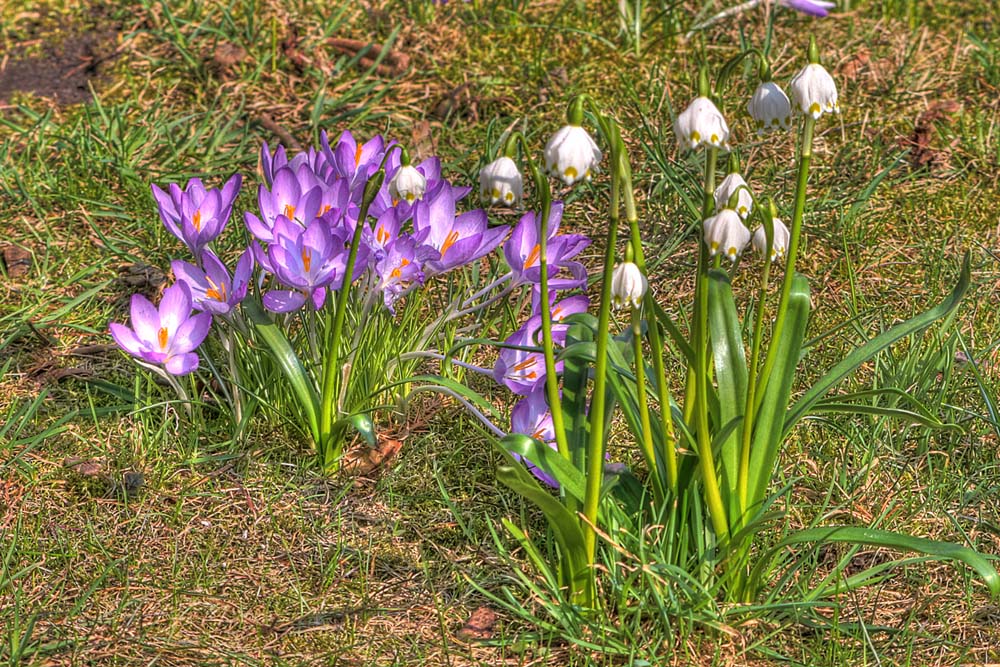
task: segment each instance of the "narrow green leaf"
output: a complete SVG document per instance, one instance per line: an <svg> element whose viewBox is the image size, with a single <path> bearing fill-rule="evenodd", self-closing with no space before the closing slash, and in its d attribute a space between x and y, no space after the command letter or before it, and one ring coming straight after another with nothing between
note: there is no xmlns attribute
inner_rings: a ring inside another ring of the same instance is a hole
<svg viewBox="0 0 1000 667"><path fill-rule="evenodd" d="M585 485L584 474L569 461L562 457L558 452L547 445L529 436L517 433L513 433L499 440L499 444L508 452L519 456L529 461L559 482L561 488L574 499L582 503L585 495Z"/></svg>
<svg viewBox="0 0 1000 667"><path fill-rule="evenodd" d="M785 419L785 431L790 430L825 394L859 366L900 339L924 329L936 320L947 316L955 310L968 289L970 282L970 259L968 252L964 257L959 281L949 296L938 305L880 334L854 350L807 391L791 408Z"/></svg>
<svg viewBox="0 0 1000 667"><path fill-rule="evenodd" d="M810 294L808 282L804 276L796 274L793 279L784 329L780 340L771 340L770 345L777 345L776 360L755 418L748 479L748 510L752 512L763 501L773 474L774 467L785 433L785 415L808 321L810 309Z"/></svg>
<svg viewBox="0 0 1000 667"><path fill-rule="evenodd" d="M289 383L307 420L314 444L318 445L320 438L320 427L319 423L320 403L316 387L282 330L278 327L255 299L250 298L243 300L242 307L256 331L266 343Z"/></svg>
<svg viewBox="0 0 1000 667"><path fill-rule="evenodd" d="M708 322L718 389L719 419L716 429L734 422L742 417L746 402L747 380L747 365L743 343L741 325L734 301L729 277L724 272L713 270L709 272ZM739 431L732 431L721 441L719 447L719 459L721 466L721 484L730 517L739 516L739 502L737 487L741 443Z"/></svg>
<svg viewBox="0 0 1000 667"><path fill-rule="evenodd" d="M806 529L787 536L775 545L775 550L792 545L806 543L838 543L861 544L923 554L938 560L960 561L975 571L987 586L993 598L1000 597L1000 575L983 554L967 547L952 543L933 540L872 528L845 526L831 526Z"/></svg>
<svg viewBox="0 0 1000 667"><path fill-rule="evenodd" d="M690 345L678 328L668 313L653 300L655 320L660 323L683 355L689 365L693 365L695 358L694 352Z"/></svg>

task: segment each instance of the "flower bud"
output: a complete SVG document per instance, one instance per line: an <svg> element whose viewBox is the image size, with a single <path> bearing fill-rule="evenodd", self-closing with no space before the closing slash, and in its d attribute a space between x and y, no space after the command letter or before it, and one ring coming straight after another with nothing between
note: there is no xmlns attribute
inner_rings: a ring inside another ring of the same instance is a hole
<svg viewBox="0 0 1000 667"><path fill-rule="evenodd" d="M426 179L416 168L410 165L405 165L400 167L389 184L389 194L395 200L405 200L411 203L415 200L423 198L426 188Z"/></svg>
<svg viewBox="0 0 1000 667"><path fill-rule="evenodd" d="M737 173L730 173L723 180L714 192L715 205L717 210L721 210L729 206L730 200L735 193L737 197L735 209L741 219L746 220L753 208L753 198L744 179Z"/></svg>
<svg viewBox="0 0 1000 667"><path fill-rule="evenodd" d="M678 116L675 129L680 148L695 149L704 144L728 150L729 128L722 114L711 100L706 97L698 97Z"/></svg>
<svg viewBox="0 0 1000 667"><path fill-rule="evenodd" d="M790 232L784 223L779 218L773 218L773 235L771 253L770 258L772 262L783 259L786 253L790 237ZM752 245L755 251L764 254L766 250L766 233L762 225L754 231L752 239Z"/></svg>
<svg viewBox="0 0 1000 667"><path fill-rule="evenodd" d="M515 163L510 157L502 156L484 167L480 172L480 193L483 201L513 207L520 206L523 194L523 178Z"/></svg>
<svg viewBox="0 0 1000 667"><path fill-rule="evenodd" d="M735 262L749 243L751 239L751 233L743 224L738 213L731 209L725 208L718 214L707 219L703 223L704 241L713 257L721 251L731 262Z"/></svg>
<svg viewBox="0 0 1000 667"><path fill-rule="evenodd" d="M562 180L567 185L571 185L580 180L590 180L592 171L596 171L598 164L602 158L602 153L589 133L580 125L567 125L558 130L548 141L544 150L545 167L548 172Z"/></svg>
<svg viewBox="0 0 1000 667"><path fill-rule="evenodd" d="M791 96L803 114L810 114L814 119L818 119L824 112L829 113L839 112L838 94L835 82L831 76L823 66L817 63L810 63L797 73L790 83Z"/></svg>
<svg viewBox="0 0 1000 667"><path fill-rule="evenodd" d="M748 105L748 112L755 122L758 134L771 130L786 129L790 128L791 104L789 98L779 86L772 81L765 81L760 84L755 91Z"/></svg>
<svg viewBox="0 0 1000 667"><path fill-rule="evenodd" d="M612 273L612 282L611 286L612 304L617 309L629 304L633 308L639 308L648 287L648 281L634 262L625 262L615 266Z"/></svg>

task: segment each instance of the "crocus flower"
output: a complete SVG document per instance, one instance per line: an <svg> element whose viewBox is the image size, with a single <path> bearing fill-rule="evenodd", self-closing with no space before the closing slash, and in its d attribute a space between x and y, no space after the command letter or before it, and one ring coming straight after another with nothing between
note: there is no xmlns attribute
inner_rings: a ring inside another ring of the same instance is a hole
<svg viewBox="0 0 1000 667"><path fill-rule="evenodd" d="M545 365L543 352L520 349L505 348L500 351L493 375L495 380L516 394L525 396L529 394L545 380ZM554 305L551 311L553 324L552 329L553 345L564 346L569 326L563 322L569 315L586 312L589 302L585 295L577 295L562 300ZM523 347L541 346L541 336L542 316L538 314L530 318L524 325L505 340L505 344ZM559 360L556 364L557 373L561 370L563 362Z"/></svg>
<svg viewBox="0 0 1000 667"><path fill-rule="evenodd" d="M838 94L835 82L831 76L823 66L817 63L810 63L797 73L790 83L791 96L802 113L812 115L813 119L817 119L824 113L839 113Z"/></svg>
<svg viewBox="0 0 1000 667"><path fill-rule="evenodd" d="M751 235L748 229L744 225L738 213L732 209L726 208L719 213L707 219L703 223L704 242L708 246L713 257L721 251L731 262L735 262L749 243Z"/></svg>
<svg viewBox="0 0 1000 667"><path fill-rule="evenodd" d="M571 185L580 180L589 180L602 158L602 154L596 143L587 131L579 125L566 125L559 130L549 139L544 150L545 169L551 174L561 179L567 185Z"/></svg>
<svg viewBox="0 0 1000 667"><path fill-rule="evenodd" d="M424 235L424 242L438 252L439 257L430 260L427 265L431 273L438 274L469 263L486 255L500 245L507 233L507 227L489 229L487 214L481 209L465 212L456 216L456 194L462 194L464 189L457 188L442 180L434 190L428 193L424 200L417 203L413 210L413 226L416 233Z"/></svg>
<svg viewBox="0 0 1000 667"><path fill-rule="evenodd" d="M714 193L714 197L716 209L720 210L729 206L729 201L735 193L737 197L735 209L742 219L746 220L752 210L753 204L753 199L746 182L739 173L729 173L722 181Z"/></svg>
<svg viewBox="0 0 1000 667"><path fill-rule="evenodd" d="M196 369L199 363L199 357L193 352L207 336L212 318L211 314L206 312L193 315L190 290L185 283L179 282L164 290L163 296L158 308L140 293L131 297L131 329L119 323L113 323L109 325L111 335L119 346L130 354L149 363L162 366L172 375L184 375Z"/></svg>
<svg viewBox="0 0 1000 667"><path fill-rule="evenodd" d="M512 432L527 435L547 445L556 450L555 434L551 412L547 404L545 387L540 386L516 403L512 410L511 417L511 424ZM558 488L558 482L530 461L514 454L514 458L524 462L526 466L533 475L549 487Z"/></svg>
<svg viewBox="0 0 1000 667"><path fill-rule="evenodd" d="M773 236L770 260L773 262L784 258L790 238L790 233L786 225L779 218L773 218ZM766 251L766 234L763 226L759 226L753 233L752 241L752 245L755 250L762 254Z"/></svg>
<svg viewBox="0 0 1000 667"><path fill-rule="evenodd" d="M307 166L303 165L295 172L289 166L280 167L275 172L270 191L262 183L258 190L258 202L261 218L247 211L244 218L248 230L260 241L269 243L273 241L274 234L272 230L278 217L283 217L288 221L296 221L303 227L319 216L323 197L323 189L315 176Z"/></svg>
<svg viewBox="0 0 1000 667"><path fill-rule="evenodd" d="M835 7L837 3L826 0L778 0L778 4L815 17L825 17L829 14L829 10Z"/></svg>
<svg viewBox="0 0 1000 667"><path fill-rule="evenodd" d="M386 151L393 144L378 135L364 143L358 143L350 131L345 130L339 137L335 145L331 146L324 131L320 138L322 150L337 177L346 180L355 202L360 203L365 181L379 168ZM387 173L399 164L398 150L386 159L385 166Z"/></svg>
<svg viewBox="0 0 1000 667"><path fill-rule="evenodd" d="M788 97L780 87L772 81L765 81L760 84L755 91L748 105L748 112L755 122L758 134L762 134L767 131L781 129L786 129L790 128L791 104Z"/></svg>
<svg viewBox="0 0 1000 667"><path fill-rule="evenodd" d="M166 192L154 184L151 188L158 207L160 216L165 226L171 233L185 244L196 258L200 258L205 246L219 236L225 227L231 214L233 204L241 186L242 178L240 174L233 174L221 189L206 189L200 179L190 179L184 191L175 183L169 184Z"/></svg>
<svg viewBox="0 0 1000 667"><path fill-rule="evenodd" d="M388 247L383 258L375 264L375 272L381 278L377 287L383 291L383 300L390 312L395 313L394 307L395 301L407 291L414 284L423 284L425 279L424 264L430 258L437 257L437 252L425 245L418 244L414 237L408 234L402 234Z"/></svg>
<svg viewBox="0 0 1000 667"><path fill-rule="evenodd" d="M237 262L235 272L232 278L220 259L212 252L206 251L203 256L203 270L189 263L175 259L171 264L172 270L178 281L183 282L189 287L195 309L209 312L215 315L226 316L245 298L254 264L251 248L247 248L242 254Z"/></svg>
<svg viewBox="0 0 1000 667"><path fill-rule="evenodd" d="M416 168L410 165L404 165L399 168L389 182L389 193L394 200L404 200L411 204L418 199L422 199L425 193L427 185L427 180Z"/></svg>
<svg viewBox="0 0 1000 667"><path fill-rule="evenodd" d="M311 146L305 151L296 154L289 160L284 147L279 144L272 155L266 142L264 142L261 149L260 157L261 169L265 183L268 188L272 187L274 175L281 167L288 167L295 173L302 165L306 165L316 176L321 182L329 184L334 182L336 175L324 154Z"/></svg>
<svg viewBox="0 0 1000 667"><path fill-rule="evenodd" d="M728 150L729 129L724 117L713 102L708 97L696 97L678 117L675 126L675 130L680 148L695 149L705 144Z"/></svg>
<svg viewBox="0 0 1000 667"><path fill-rule="evenodd" d="M483 202L488 202L493 205L500 204L512 207L516 207L520 205L523 195L523 178L515 163L510 157L501 156L481 169L480 174L480 195Z"/></svg>
<svg viewBox="0 0 1000 667"><path fill-rule="evenodd" d="M577 234L557 235L563 210L563 202L552 202L548 227L547 260L549 267L549 278L553 278L563 272L571 277L557 279L549 286L555 289L567 289L581 285L578 278L582 275L585 282L586 272L580 264L571 260L591 243L586 236ZM538 283L540 279L540 232L541 214L530 211L521 217L504 246L504 256L514 275L514 284L526 282Z"/></svg>
<svg viewBox="0 0 1000 667"><path fill-rule="evenodd" d="M257 260L284 285L292 290L276 290L265 293L262 304L269 310L276 312L289 312L301 308L309 298L315 309L320 309L325 301L327 289L338 276L342 277L346 262L343 257L345 231L339 227L337 236L324 219L316 218L304 228L280 214L273 225L274 241L264 250L256 241L253 247ZM357 262L363 267L366 257Z"/></svg>
<svg viewBox="0 0 1000 667"><path fill-rule="evenodd" d="M612 304L616 309L629 305L633 308L639 308L648 287L647 279L634 262L625 262L615 266L612 273L612 283L611 288Z"/></svg>

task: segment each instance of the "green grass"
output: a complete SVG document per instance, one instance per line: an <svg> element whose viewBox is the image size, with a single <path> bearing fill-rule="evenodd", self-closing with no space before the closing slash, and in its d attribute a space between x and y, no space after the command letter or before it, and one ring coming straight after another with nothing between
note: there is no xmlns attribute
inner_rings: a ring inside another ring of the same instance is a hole
<svg viewBox="0 0 1000 667"><path fill-rule="evenodd" d="M999 662L996 608L973 579L947 566L909 564L884 582L840 600L838 628L814 629L771 618L714 629L680 619L658 624L623 612L615 624L593 623L591 633L634 648L632 656L613 657L543 636L503 609L493 642L463 643L454 637L475 607L490 603L477 589L523 596L512 567L534 576L507 537L490 538L504 516L543 532L543 523L494 481L498 457L472 420L442 400L419 401L398 431L407 434L401 454L371 481L314 475L309 448L296 430L261 412L244 438L233 443L225 420L206 417L195 433L163 391L108 345L107 322L126 318L128 294L140 288L155 294L159 281L136 264L165 268L180 248L157 219L148 183L255 172L260 141L280 141L261 121L264 113L305 146L321 131L387 132L425 154L442 154L448 173L469 183L502 129L517 123L538 146L562 121L564 103L585 90L619 118L632 151L644 228L658 261L654 287L669 310L691 293L688 194L698 166L677 154L670 121L689 96L701 57L716 66L735 53L740 38L763 42L766 27L756 11L713 26L686 42L682 35L702 6L650 2L639 55L619 30L613 3L483 1L432 6L417 0L372 6L254 0L142 2L132 9L102 2L13 0L0 7L0 42L11 56L34 55L90 29L116 27L115 57L98 65L95 102L69 107L21 93L0 108L0 240L30 251L28 274L0 279L0 661L11 664L344 664L692 664L913 665ZM811 423L794 434L779 482L793 484L785 521L794 528L831 516L975 545L988 554L1000 551L998 262L995 247L1000 141L995 103L1000 64L987 3L855 2L850 15L818 22L784 11L774 22L775 77L786 81L810 31L816 33L841 88L843 114L824 126L817 142L803 270L812 278L816 333L849 316L855 324L822 341L804 378L836 363L853 342L921 309L948 292L964 249L972 249L975 286L953 325L906 342L867 367L845 389L859 390L900 382L961 430L921 431L892 420L863 417ZM752 184L770 183L787 200L795 183L791 161L792 141L758 142L743 120L732 122ZM330 35L387 43L410 58L409 69L385 75L325 46ZM596 201L608 187L602 179L570 196L568 228L598 233L606 219ZM214 56L223 43L242 47L246 57L227 68ZM70 456L99 462L99 475L83 475L63 463ZM819 550L808 565L820 571L847 550ZM141 472L143 487L129 496L124 478ZM256 194L246 187L238 207L253 208ZM920 117L937 102L955 102L933 117ZM584 260L595 267L601 249L590 248ZM859 562L892 554L859 552ZM931 161L914 166L918 147Z"/></svg>

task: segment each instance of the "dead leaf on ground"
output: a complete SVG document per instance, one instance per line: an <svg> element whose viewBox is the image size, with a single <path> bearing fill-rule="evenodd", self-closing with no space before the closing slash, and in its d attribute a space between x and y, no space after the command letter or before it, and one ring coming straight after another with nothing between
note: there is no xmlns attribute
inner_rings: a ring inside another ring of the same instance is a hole
<svg viewBox="0 0 1000 667"><path fill-rule="evenodd" d="M493 638L493 631L497 621L497 615L493 610L488 607L482 606L473 611L465 625L456 633L457 638L462 641L481 640L487 640Z"/></svg>
<svg viewBox="0 0 1000 667"><path fill-rule="evenodd" d="M397 439L380 437L377 447L373 448L362 444L345 453L342 468L346 473L358 477L366 477L389 464L394 459L401 449L402 441Z"/></svg>
<svg viewBox="0 0 1000 667"><path fill-rule="evenodd" d="M2 258L5 269L9 278L15 278L23 276L27 274L32 264L32 255L27 249L13 244L2 244L0 248L2 251Z"/></svg>

